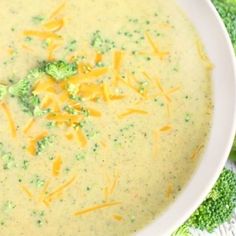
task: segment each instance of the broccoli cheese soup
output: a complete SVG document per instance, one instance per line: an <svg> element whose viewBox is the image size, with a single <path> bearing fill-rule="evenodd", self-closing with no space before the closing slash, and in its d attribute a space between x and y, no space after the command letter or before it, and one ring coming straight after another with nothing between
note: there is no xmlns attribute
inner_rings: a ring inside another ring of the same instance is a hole
<svg viewBox="0 0 236 236"><path fill-rule="evenodd" d="M1 53L0 60L0 192L0 236L40 236L44 235L57 236L122 236L134 234L150 223L166 210L188 182L196 168L206 143L211 124L212 104L211 75L212 65L193 26L178 7L175 1L169 0L69 0L61 2L57 0L0 0L1 25L0 40Z"/></svg>

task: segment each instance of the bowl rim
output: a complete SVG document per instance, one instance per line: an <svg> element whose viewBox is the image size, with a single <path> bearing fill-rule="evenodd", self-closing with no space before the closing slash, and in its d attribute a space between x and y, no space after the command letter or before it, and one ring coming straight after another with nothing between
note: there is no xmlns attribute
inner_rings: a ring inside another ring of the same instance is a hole
<svg viewBox="0 0 236 236"><path fill-rule="evenodd" d="M227 49L228 58L231 62L232 76L231 80L234 85L232 89L233 98L231 104L232 111L231 112L231 123L229 126L226 137L223 137L226 139L225 144L222 148L222 151L220 155L219 162L215 164L214 171L209 179L206 179L203 185L201 193L196 197L195 195L193 199L185 199L189 207L181 212L176 212L173 210L175 207L180 209L180 204L176 205L178 201L183 200L183 196L187 194L187 192L190 188L189 186L193 184L196 172L180 195L178 196L176 201L157 219L141 231L137 233L138 236L155 235L165 236L166 235L170 235L180 226L185 222L198 207L203 201L214 185L223 169L228 158L229 153L231 149L235 135L236 129L236 64L235 55L232 43L226 28L221 18L212 2L209 0L195 0L195 4L197 2L202 5L205 4L208 12L210 13L215 20L216 24L212 27L218 27L224 39L223 43ZM176 0L181 9L183 9L180 3L188 0ZM171 212L174 213L174 217L171 217ZM197 169L201 170L200 169L200 163ZM188 12L184 11L189 16ZM205 154L204 152L203 159L204 159ZM178 218L176 217L178 214Z"/></svg>

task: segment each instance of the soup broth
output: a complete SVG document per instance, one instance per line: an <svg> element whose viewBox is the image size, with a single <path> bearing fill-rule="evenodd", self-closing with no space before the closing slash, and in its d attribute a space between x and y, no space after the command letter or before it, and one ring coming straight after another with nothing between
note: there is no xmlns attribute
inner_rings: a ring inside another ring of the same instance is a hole
<svg viewBox="0 0 236 236"><path fill-rule="evenodd" d="M117 236L134 234L156 218L174 201L191 177L197 166L201 153L205 146L210 128L212 108L211 73L212 66L205 52L201 41L193 26L174 1L152 0L141 1L133 0L70 0L63 2L55 0L0 0L1 25L0 40L1 51L0 68L1 77L0 82L0 164L2 168L0 175L0 235L9 236L73 236L77 235L86 236Z"/></svg>

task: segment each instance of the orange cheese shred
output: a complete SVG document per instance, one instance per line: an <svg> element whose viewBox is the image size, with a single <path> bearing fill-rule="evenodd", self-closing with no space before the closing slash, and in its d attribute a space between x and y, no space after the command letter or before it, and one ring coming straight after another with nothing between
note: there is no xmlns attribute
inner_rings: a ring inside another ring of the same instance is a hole
<svg viewBox="0 0 236 236"><path fill-rule="evenodd" d="M48 60L51 61L55 60L55 55L54 57L55 50L60 46L57 44L52 43L48 48Z"/></svg>
<svg viewBox="0 0 236 236"><path fill-rule="evenodd" d="M36 122L36 120L35 119L31 119L27 124L23 130L24 134L27 135Z"/></svg>
<svg viewBox="0 0 236 236"><path fill-rule="evenodd" d="M121 202L109 202L111 203L106 203L98 205L96 205L92 207L79 211L75 212L74 214L75 216L79 216L92 212L106 208L107 208L121 204Z"/></svg>
<svg viewBox="0 0 236 236"><path fill-rule="evenodd" d="M33 139L31 140L29 145L27 149L30 154L32 155L36 155L37 143L41 140L48 136L48 132L46 131L45 131L41 133Z"/></svg>
<svg viewBox="0 0 236 236"><path fill-rule="evenodd" d="M114 63L113 61L114 65L114 70L116 71L120 71L122 63L124 53L123 55L123 52L119 51L116 51L114 54Z"/></svg>
<svg viewBox="0 0 236 236"><path fill-rule="evenodd" d="M123 219L123 217L119 215L113 215L113 218L117 221L122 221Z"/></svg>
<svg viewBox="0 0 236 236"><path fill-rule="evenodd" d="M110 93L108 87L109 86L105 83L103 83L103 93L104 99L106 102L110 101Z"/></svg>
<svg viewBox="0 0 236 236"><path fill-rule="evenodd" d="M12 114L8 106L4 103L3 104L2 102L1 107L3 110L5 114L8 121L10 130L11 130L11 134L13 138L16 138L16 129L17 131L15 123L13 119Z"/></svg>
<svg viewBox="0 0 236 236"><path fill-rule="evenodd" d="M74 136L72 133L67 133L65 136L67 139L68 140L70 141L73 140Z"/></svg>
<svg viewBox="0 0 236 236"><path fill-rule="evenodd" d="M77 138L82 148L84 148L87 144L88 141L87 141L86 137L80 128L76 131Z"/></svg>
<svg viewBox="0 0 236 236"><path fill-rule="evenodd" d="M57 156L54 162L53 161L52 175L55 177L59 175L60 173L61 168L63 161L62 163L62 159L60 155L57 155Z"/></svg>
<svg viewBox="0 0 236 236"><path fill-rule="evenodd" d="M44 199L48 189L51 182L50 178L44 185L44 186L39 196L39 201L44 203L47 207L49 206L46 202L45 200L44 202Z"/></svg>
<svg viewBox="0 0 236 236"><path fill-rule="evenodd" d="M145 34L146 38L152 49L154 54L160 58L160 59L164 59L168 54L169 56L169 52L160 51L160 50L154 42L154 41L151 36L147 31Z"/></svg>
<svg viewBox="0 0 236 236"><path fill-rule="evenodd" d="M55 32L56 32L63 28L64 24L64 19L55 19L57 20L53 20L48 22L43 25L44 29L48 31Z"/></svg>
<svg viewBox="0 0 236 236"><path fill-rule="evenodd" d="M61 36L56 34L53 32L38 31L32 30L28 30L23 32L24 36L32 37L36 37L44 40L49 38L59 40L57 39L61 39Z"/></svg>
<svg viewBox="0 0 236 236"><path fill-rule="evenodd" d="M201 145L192 153L194 154L192 154L190 159L193 160L195 160L198 156L201 151L204 147L205 146Z"/></svg>
<svg viewBox="0 0 236 236"><path fill-rule="evenodd" d="M167 125L163 127L159 130L162 132L167 132L172 130L172 127L169 125Z"/></svg>
<svg viewBox="0 0 236 236"><path fill-rule="evenodd" d="M119 180L119 175L116 175L114 178L114 180L111 186L109 193L110 195L113 194L113 193L115 190L118 184Z"/></svg>
<svg viewBox="0 0 236 236"><path fill-rule="evenodd" d="M170 198L173 194L174 192L174 188L172 184L170 184L167 186L166 193L165 194L166 198Z"/></svg>
<svg viewBox="0 0 236 236"><path fill-rule="evenodd" d="M128 109L128 111L123 113L118 116L119 118L123 118L128 116L131 115L135 114L144 115L148 114L149 113L143 110L133 109Z"/></svg>
<svg viewBox="0 0 236 236"><path fill-rule="evenodd" d="M100 114L102 113L96 110L91 108L87 108L88 111L90 116L97 117L101 117L102 114Z"/></svg>
<svg viewBox="0 0 236 236"><path fill-rule="evenodd" d="M103 68L99 68L92 70L91 71L87 73L85 77L89 78L94 77L96 78L104 75L107 74L108 70L108 68L104 67Z"/></svg>
<svg viewBox="0 0 236 236"><path fill-rule="evenodd" d="M103 58L103 55L99 53L96 53L95 60L95 64L97 64L101 62Z"/></svg>
<svg viewBox="0 0 236 236"><path fill-rule="evenodd" d="M65 1L60 5L50 14L49 19L55 18L64 10L66 5L66 1Z"/></svg>
<svg viewBox="0 0 236 236"><path fill-rule="evenodd" d="M55 189L55 190L48 194L49 195L45 197L46 202L50 203L54 199L61 195L65 189L69 187L76 179L76 176L73 177L68 181L63 184L59 187Z"/></svg>
<svg viewBox="0 0 236 236"><path fill-rule="evenodd" d="M49 93L54 93L55 95L56 91L56 87L57 85L55 81L52 81L54 80L48 77L45 77L38 81L34 87L34 91L32 92L35 94L46 93L44 92Z"/></svg>
<svg viewBox="0 0 236 236"><path fill-rule="evenodd" d="M57 101L53 97L47 96L43 99L41 106L42 109L50 109L54 112L55 112L59 113L61 110L61 109Z"/></svg>
<svg viewBox="0 0 236 236"><path fill-rule="evenodd" d="M29 189L28 191L28 188L24 186L21 186L21 190L31 199L33 199L33 195L30 191Z"/></svg>

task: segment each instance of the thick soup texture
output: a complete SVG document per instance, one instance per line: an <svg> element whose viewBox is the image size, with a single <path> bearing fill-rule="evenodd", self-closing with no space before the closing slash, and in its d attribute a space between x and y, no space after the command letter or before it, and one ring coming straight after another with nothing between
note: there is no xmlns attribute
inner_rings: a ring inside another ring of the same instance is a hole
<svg viewBox="0 0 236 236"><path fill-rule="evenodd" d="M205 145L210 128L212 108L211 73L212 66L196 31L174 1L170 0L70 0L62 2L55 0L0 0L1 25L0 40L0 168L0 236L40 236L44 235L57 236L122 236L134 234L156 218L173 202L193 174Z"/></svg>

